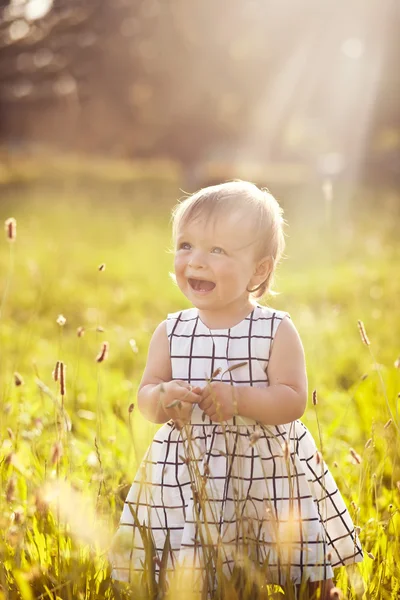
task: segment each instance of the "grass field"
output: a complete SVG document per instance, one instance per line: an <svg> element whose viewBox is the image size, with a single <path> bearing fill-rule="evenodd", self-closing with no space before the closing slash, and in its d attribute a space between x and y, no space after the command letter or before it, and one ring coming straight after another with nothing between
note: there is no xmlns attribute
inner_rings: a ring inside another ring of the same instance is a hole
<svg viewBox="0 0 400 600"><path fill-rule="evenodd" d="M164 597L163 591L153 592L150 577L131 593L112 586L106 555L121 510L124 496L156 427L143 419L134 402L146 356L148 342L156 325L170 312L189 306L168 276L171 269L169 211L174 198L157 207L142 188L131 203L95 202L82 195L65 202L48 197L0 204L0 216L17 218L17 240L9 243L5 233L0 242L0 481L0 599L96 599ZM291 224L287 253L275 283L280 294L268 300L272 306L289 311L302 337L306 352L310 391L317 389L318 405L310 403L303 419L316 438L346 500L359 529L366 556L358 567L336 570L336 583L345 598L397 599L400 595L400 457L398 396L400 389L399 353L400 244L393 214L371 210L355 212L316 226L311 218L296 218ZM57 360L66 365L65 391L52 377ZM250 598L245 589L220 593L223 598ZM362 342L357 320L364 322L371 345ZM110 344L106 361L95 361L105 341ZM260 598L268 598L269 589L259 590ZM64 326L56 322L59 314L66 318Z"/></svg>

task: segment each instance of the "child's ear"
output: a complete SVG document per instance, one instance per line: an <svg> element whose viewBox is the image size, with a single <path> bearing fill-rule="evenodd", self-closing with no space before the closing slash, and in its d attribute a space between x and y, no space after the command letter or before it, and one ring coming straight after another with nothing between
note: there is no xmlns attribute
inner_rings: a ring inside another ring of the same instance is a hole
<svg viewBox="0 0 400 600"><path fill-rule="evenodd" d="M266 279L271 272L273 268L273 260L272 256L267 256L259 260L256 266L255 270L254 275L261 278L262 279Z"/></svg>

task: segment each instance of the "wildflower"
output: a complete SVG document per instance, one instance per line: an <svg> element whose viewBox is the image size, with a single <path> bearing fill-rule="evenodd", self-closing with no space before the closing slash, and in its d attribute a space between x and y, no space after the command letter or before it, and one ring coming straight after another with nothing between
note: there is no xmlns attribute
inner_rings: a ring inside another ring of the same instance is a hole
<svg viewBox="0 0 400 600"><path fill-rule="evenodd" d="M52 373L53 378L55 382L57 382L59 378L60 365L60 361L57 361L55 367L55 368Z"/></svg>
<svg viewBox="0 0 400 600"><path fill-rule="evenodd" d="M51 455L51 462L53 465L58 464L60 460L63 455L63 447L61 441L56 441L52 448Z"/></svg>
<svg viewBox="0 0 400 600"><path fill-rule="evenodd" d="M358 320L358 325L362 341L365 345L369 346L370 344L370 342L366 332L365 327L362 321L360 320Z"/></svg>
<svg viewBox="0 0 400 600"><path fill-rule="evenodd" d="M138 348L135 340L134 339L130 339L129 342L129 344L131 348L134 353L138 353Z"/></svg>
<svg viewBox="0 0 400 600"><path fill-rule="evenodd" d="M66 392L66 365L61 361L59 366L59 370L60 390L61 396L64 396Z"/></svg>
<svg viewBox="0 0 400 600"><path fill-rule="evenodd" d="M349 451L356 464L361 464L362 460L359 454L352 448L351 447Z"/></svg>
<svg viewBox="0 0 400 600"><path fill-rule="evenodd" d="M369 438L366 443L365 445L365 449L366 449L371 445L373 440L371 439L373 438Z"/></svg>
<svg viewBox="0 0 400 600"><path fill-rule="evenodd" d="M96 360L98 363L102 362L108 358L109 343L106 341L102 343L101 349L99 353L96 358Z"/></svg>
<svg viewBox="0 0 400 600"><path fill-rule="evenodd" d="M368 557L372 559L373 560L375 560L375 556L370 552L367 552Z"/></svg>
<svg viewBox="0 0 400 600"><path fill-rule="evenodd" d="M105 270L106 266L106 264L105 263L101 263L98 267L98 270L101 272Z"/></svg>
<svg viewBox="0 0 400 600"><path fill-rule="evenodd" d="M57 324L61 327L63 327L66 323L66 318L61 314L59 314L56 320Z"/></svg>
<svg viewBox="0 0 400 600"><path fill-rule="evenodd" d="M14 382L16 387L20 386L24 384L24 381L21 375L17 372L15 372L14 375Z"/></svg>
<svg viewBox="0 0 400 600"><path fill-rule="evenodd" d="M353 501L352 500L351 505L352 507L355 512L359 511L358 510L358 508L357 504Z"/></svg>
<svg viewBox="0 0 400 600"><path fill-rule="evenodd" d="M78 337L82 337L84 334L85 330L83 326L81 326L77 328L77 335Z"/></svg>
<svg viewBox="0 0 400 600"><path fill-rule="evenodd" d="M10 242L12 242L16 240L16 226L17 224L15 218L10 217L12 218L8 218L5 222L5 229L7 237Z"/></svg>
<svg viewBox="0 0 400 600"><path fill-rule="evenodd" d="M314 406L316 406L318 402L317 397L317 391L315 390L313 390L312 395L312 402Z"/></svg>
<svg viewBox="0 0 400 600"><path fill-rule="evenodd" d="M392 419L390 419L385 423L384 428L385 429L389 428L392 423Z"/></svg>
<svg viewBox="0 0 400 600"><path fill-rule="evenodd" d="M131 413L132 413L134 409L134 403L132 403L129 405L128 412Z"/></svg>

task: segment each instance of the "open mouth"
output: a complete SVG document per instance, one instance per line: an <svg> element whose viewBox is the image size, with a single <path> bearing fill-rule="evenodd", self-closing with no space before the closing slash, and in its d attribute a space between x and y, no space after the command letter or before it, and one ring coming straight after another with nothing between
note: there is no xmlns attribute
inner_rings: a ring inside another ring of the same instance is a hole
<svg viewBox="0 0 400 600"><path fill-rule="evenodd" d="M215 283L210 281L190 278L189 277L188 282L192 289L198 292L208 292L212 291L215 287Z"/></svg>

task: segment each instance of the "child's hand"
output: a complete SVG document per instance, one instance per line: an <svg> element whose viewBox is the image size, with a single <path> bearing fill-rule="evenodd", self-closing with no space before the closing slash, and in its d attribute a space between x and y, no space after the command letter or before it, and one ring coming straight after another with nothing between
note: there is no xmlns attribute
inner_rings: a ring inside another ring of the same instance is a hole
<svg viewBox="0 0 400 600"><path fill-rule="evenodd" d="M199 406L212 421L220 422L230 419L237 414L237 407L235 391L234 387L229 384L215 381L206 385L206 387L202 390L201 399Z"/></svg>
<svg viewBox="0 0 400 600"><path fill-rule="evenodd" d="M193 404L200 402L200 388L194 388L189 384L183 381L174 380L163 384L162 385L160 396L160 400L164 411L177 425L182 426L189 421L193 408Z"/></svg>

